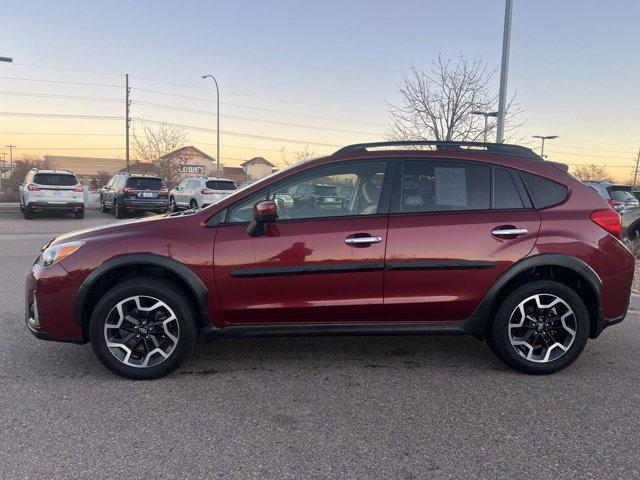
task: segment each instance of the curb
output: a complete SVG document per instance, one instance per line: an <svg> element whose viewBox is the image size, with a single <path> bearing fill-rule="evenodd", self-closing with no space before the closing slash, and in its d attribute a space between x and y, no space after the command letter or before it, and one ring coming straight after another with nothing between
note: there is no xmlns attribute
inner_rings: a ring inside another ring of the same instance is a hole
<svg viewBox="0 0 640 480"><path fill-rule="evenodd" d="M629 310L640 310L640 294L638 294L632 293L630 299Z"/></svg>

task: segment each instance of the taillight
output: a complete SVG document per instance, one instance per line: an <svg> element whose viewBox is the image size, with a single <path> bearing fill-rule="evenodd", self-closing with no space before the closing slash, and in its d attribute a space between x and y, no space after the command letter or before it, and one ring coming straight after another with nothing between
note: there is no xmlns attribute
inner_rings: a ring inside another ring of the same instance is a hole
<svg viewBox="0 0 640 480"><path fill-rule="evenodd" d="M83 191L83 187L80 185L81 186L77 186L72 189L73 192L81 192Z"/></svg>
<svg viewBox="0 0 640 480"><path fill-rule="evenodd" d="M170 191L166 188L164 188L159 191L159 194L168 194L169 192Z"/></svg>
<svg viewBox="0 0 640 480"><path fill-rule="evenodd" d="M604 229L611 234L620 239L622 238L622 231L621 216L613 210L609 209L602 209L600 210L596 210L592 212L590 217L592 221Z"/></svg>
<svg viewBox="0 0 640 480"><path fill-rule="evenodd" d="M209 194L213 194L214 192L213 190L205 188L200 189L201 193L206 195Z"/></svg>
<svg viewBox="0 0 640 480"><path fill-rule="evenodd" d="M608 202L610 206L614 207L616 206L620 206L621 204L621 202L617 200L613 199L607 199L607 203Z"/></svg>
<svg viewBox="0 0 640 480"><path fill-rule="evenodd" d="M132 193L136 190L130 187L125 187L127 186L123 187L122 188L122 192L125 193Z"/></svg>
<svg viewBox="0 0 640 480"><path fill-rule="evenodd" d="M33 191L41 191L41 189L38 185L32 184L28 184L27 187L28 190Z"/></svg>

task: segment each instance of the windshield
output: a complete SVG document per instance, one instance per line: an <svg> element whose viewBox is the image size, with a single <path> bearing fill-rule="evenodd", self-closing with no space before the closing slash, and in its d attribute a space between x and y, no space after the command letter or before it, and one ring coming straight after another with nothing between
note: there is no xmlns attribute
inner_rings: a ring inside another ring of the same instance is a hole
<svg viewBox="0 0 640 480"><path fill-rule="evenodd" d="M39 173L34 176L33 183L41 185L64 186L73 186L78 183L77 179L74 175L53 173Z"/></svg>
<svg viewBox="0 0 640 480"><path fill-rule="evenodd" d="M317 189L317 193L318 195L327 196L335 196L337 195L337 191L336 187L332 186L322 185L318 185Z"/></svg>
<svg viewBox="0 0 640 480"><path fill-rule="evenodd" d="M165 188L163 181L159 178L139 177L130 177L127 181L127 187L132 188L136 190L160 190Z"/></svg>
<svg viewBox="0 0 640 480"><path fill-rule="evenodd" d="M235 182L227 180L208 180L206 183L206 188L214 190L225 190L229 191L237 189Z"/></svg>

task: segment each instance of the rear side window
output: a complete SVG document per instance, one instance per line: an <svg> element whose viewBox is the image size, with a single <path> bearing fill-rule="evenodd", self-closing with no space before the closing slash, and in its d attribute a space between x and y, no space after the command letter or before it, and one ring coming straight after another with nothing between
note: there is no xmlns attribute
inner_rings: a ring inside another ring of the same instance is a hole
<svg viewBox="0 0 640 480"><path fill-rule="evenodd" d="M238 189L234 181L213 180L208 180L206 183L206 188L214 190L229 190L229 191Z"/></svg>
<svg viewBox="0 0 640 480"><path fill-rule="evenodd" d="M566 187L548 179L526 172L520 172L528 192L536 209L543 208L561 203L567 197L567 189Z"/></svg>
<svg viewBox="0 0 640 480"><path fill-rule="evenodd" d="M461 163L418 160L406 160L403 164L403 170L400 211L405 213L416 212L429 212L479 210L489 210L491 201L491 168L487 166Z"/></svg>
<svg viewBox="0 0 640 480"><path fill-rule="evenodd" d="M493 197L493 209L519 209L524 208L524 205L517 188L513 177L510 171L502 169L494 168L494 174Z"/></svg>
<svg viewBox="0 0 640 480"><path fill-rule="evenodd" d="M38 173L34 175L33 183L41 185L66 186L75 186L78 182L77 178L73 175L53 173Z"/></svg>
<svg viewBox="0 0 640 480"><path fill-rule="evenodd" d="M136 190L160 190L164 188L164 184L162 180L158 178L138 177L129 177L127 181L127 187L132 188Z"/></svg>

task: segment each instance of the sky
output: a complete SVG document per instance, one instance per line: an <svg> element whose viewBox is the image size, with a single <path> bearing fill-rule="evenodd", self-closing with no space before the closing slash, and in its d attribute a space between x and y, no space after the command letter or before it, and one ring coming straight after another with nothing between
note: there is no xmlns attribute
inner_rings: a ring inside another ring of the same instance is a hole
<svg viewBox="0 0 640 480"><path fill-rule="evenodd" d="M388 103L398 103L397 85L412 64L425 71L437 55L481 57L492 67L500 67L504 0L414 1L177 1L4 1L0 56L12 56L15 63L0 63L0 152L9 151L3 145L16 144L15 154L57 154L124 158L124 73L130 73L132 117L188 126L189 143L215 156L215 93L211 81L199 78L206 73L215 74L221 89L221 160L225 165L236 165L253 156L262 156L281 166L283 147L288 162L306 147L315 154L328 154L344 144L385 139L389 122ZM634 0L597 1L593 0L514 0L508 92L517 96L525 123L518 131L525 144L538 145L531 135L559 135L544 147L550 159L567 163L605 165L617 179L628 179L640 147L640 43L637 32L640 19L640 2ZM51 114L80 116L84 118L54 118ZM498 74L491 87L498 92Z"/></svg>

